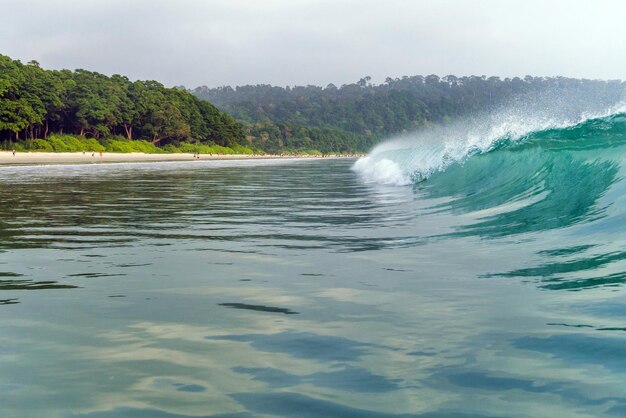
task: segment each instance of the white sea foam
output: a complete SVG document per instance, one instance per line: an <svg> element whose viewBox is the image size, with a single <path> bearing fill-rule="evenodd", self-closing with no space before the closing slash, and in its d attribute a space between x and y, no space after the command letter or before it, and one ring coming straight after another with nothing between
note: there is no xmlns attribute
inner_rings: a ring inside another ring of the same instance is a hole
<svg viewBox="0 0 626 418"><path fill-rule="evenodd" d="M397 163L389 159L384 158L376 160L369 156L366 156L356 161L353 167L354 170L358 172L366 182L370 182L388 185L404 185L409 184L411 180Z"/></svg>

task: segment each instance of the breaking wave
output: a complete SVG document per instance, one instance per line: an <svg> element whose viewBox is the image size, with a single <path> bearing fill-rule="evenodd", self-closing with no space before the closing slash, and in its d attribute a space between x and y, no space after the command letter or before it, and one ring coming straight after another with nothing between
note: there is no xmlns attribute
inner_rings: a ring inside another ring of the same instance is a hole
<svg viewBox="0 0 626 418"><path fill-rule="evenodd" d="M368 156L360 158L352 167L364 181L388 185L407 185L422 181L430 177L435 173L444 171L453 164L463 164L471 157L513 147L553 147L558 145L566 148L602 146L622 140L626 129L626 104L620 103L605 110L574 115L544 116L529 116L519 112L502 112L477 119L461 121L441 127L433 127L387 141L374 148Z"/></svg>

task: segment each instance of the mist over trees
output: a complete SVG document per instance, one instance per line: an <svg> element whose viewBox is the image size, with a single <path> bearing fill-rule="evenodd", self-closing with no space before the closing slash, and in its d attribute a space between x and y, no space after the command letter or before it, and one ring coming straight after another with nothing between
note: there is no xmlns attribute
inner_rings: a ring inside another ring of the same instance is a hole
<svg viewBox="0 0 626 418"><path fill-rule="evenodd" d="M99 139L114 136L124 136L127 140L146 139L157 145L181 142L198 142L229 146L245 142L241 124L206 101L197 98L183 90L167 88L155 81L132 81L121 75L108 76L80 69L73 71L66 70L50 71L42 69L36 61L23 64L6 56L0 55L0 140L16 142L44 138L53 133L70 134Z"/></svg>
<svg viewBox="0 0 626 418"><path fill-rule="evenodd" d="M268 85L211 88L199 87L191 91L195 96L209 101L244 123L248 139L254 146L268 150L277 150L283 148L313 147L325 152L338 151L346 152L366 151L382 138L416 129L424 126L494 109L515 98L550 91L564 91L575 92L577 96L609 105L622 99L625 84L620 81L585 80L560 77L542 77L506 78L478 76L461 77L429 75L386 79L384 84L372 85L370 77L364 77L357 82L338 87L332 84L325 87L311 86L279 87Z"/></svg>

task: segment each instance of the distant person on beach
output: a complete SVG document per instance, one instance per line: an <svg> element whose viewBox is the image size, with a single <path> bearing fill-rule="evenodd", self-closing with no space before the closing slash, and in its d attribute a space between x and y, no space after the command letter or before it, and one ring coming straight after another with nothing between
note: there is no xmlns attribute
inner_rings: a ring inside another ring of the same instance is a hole
<svg viewBox="0 0 626 418"><path fill-rule="evenodd" d="M101 158L103 156L103 152L101 151L99 153Z"/></svg>
<svg viewBox="0 0 626 418"><path fill-rule="evenodd" d="M96 156L95 155L95 151L92 151L92 157Z"/></svg>
<svg viewBox="0 0 626 418"><path fill-rule="evenodd" d="M15 156L16 155L16 151L14 148L12 151L12 155Z"/></svg>

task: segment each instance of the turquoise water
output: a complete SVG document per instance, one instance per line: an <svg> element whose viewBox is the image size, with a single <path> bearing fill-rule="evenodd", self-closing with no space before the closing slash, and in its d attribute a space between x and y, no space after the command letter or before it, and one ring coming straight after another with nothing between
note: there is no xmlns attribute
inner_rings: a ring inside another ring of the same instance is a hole
<svg viewBox="0 0 626 418"><path fill-rule="evenodd" d="M623 416L626 412L626 222L625 195L626 117L618 114L563 128L542 130L447 163L439 169L411 177L417 182L403 186L381 184L353 169L354 160L250 161L21 167L0 167L1 216L0 223L0 416L7 417L121 418L240 417L558 417ZM407 170L406 154L385 153L386 162L369 170Z"/></svg>

